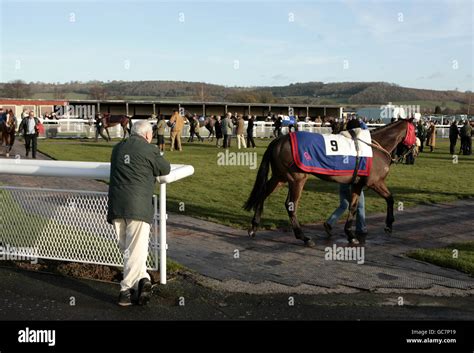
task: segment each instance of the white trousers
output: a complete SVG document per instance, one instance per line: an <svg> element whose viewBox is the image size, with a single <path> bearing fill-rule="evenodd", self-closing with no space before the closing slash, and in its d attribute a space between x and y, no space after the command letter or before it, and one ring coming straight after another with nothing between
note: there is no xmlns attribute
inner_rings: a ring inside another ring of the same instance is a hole
<svg viewBox="0 0 474 353"><path fill-rule="evenodd" d="M241 143L244 149L245 147L246 149L246 143L245 138L243 134L239 134L241 135L237 135L238 150L239 149L241 149Z"/></svg>
<svg viewBox="0 0 474 353"><path fill-rule="evenodd" d="M151 279L146 270L146 263L148 255L150 224L142 221L127 219L114 219L113 222L118 239L120 251L123 253L124 259L123 280L121 282L121 291L122 291L132 288L137 289L139 280L143 278Z"/></svg>

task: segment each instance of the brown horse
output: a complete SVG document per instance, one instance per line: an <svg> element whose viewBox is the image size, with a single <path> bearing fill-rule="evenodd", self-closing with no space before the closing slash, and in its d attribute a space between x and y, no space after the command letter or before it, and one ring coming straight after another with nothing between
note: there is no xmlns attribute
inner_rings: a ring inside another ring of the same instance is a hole
<svg viewBox="0 0 474 353"><path fill-rule="evenodd" d="M253 189L244 207L247 211L254 210L254 216L252 220L252 225L248 232L250 237L255 237L257 228L260 222L265 199L276 189L288 182L289 190L285 204L296 239L302 239L306 245L311 247L315 246L314 240L304 234L296 216L298 203L304 186L309 174L303 171L296 166L293 158L290 139L290 135L283 135L270 143L264 154ZM357 176L352 184L352 194L348 217L344 229L350 243L357 244L366 240L362 238L356 238L352 231L352 224L356 213L359 196L364 186L373 190L385 199L387 204L387 210L385 232L391 233L394 220L393 209L394 200L392 195L385 183L392 161L391 152L409 135L415 134L408 126L412 120L400 120L383 127L371 131L373 154L372 166L370 176ZM347 184L352 183L352 176L333 176L310 173L324 180ZM272 176L268 181L268 177L270 166L272 170Z"/></svg>
<svg viewBox="0 0 474 353"><path fill-rule="evenodd" d="M0 124L1 138L1 142L5 147L5 152L7 159L15 141L16 124L17 124L16 120L11 109L6 115L6 120Z"/></svg>
<svg viewBox="0 0 474 353"><path fill-rule="evenodd" d="M98 135L102 136L106 141L110 141L111 139L108 128L118 125L122 126L123 134L123 141L126 137L127 133L130 135L131 128L132 126L132 122L131 118L125 115L112 115L109 113L98 113L95 118L96 128L96 142L98 139ZM104 129L106 130L107 136L103 134Z"/></svg>
<svg viewBox="0 0 474 353"><path fill-rule="evenodd" d="M216 121L217 121L215 117L211 116L212 117L207 117L203 120L199 120L199 126L201 127L205 126L204 127L209 131L208 140L212 142L215 135L215 128L214 128Z"/></svg>

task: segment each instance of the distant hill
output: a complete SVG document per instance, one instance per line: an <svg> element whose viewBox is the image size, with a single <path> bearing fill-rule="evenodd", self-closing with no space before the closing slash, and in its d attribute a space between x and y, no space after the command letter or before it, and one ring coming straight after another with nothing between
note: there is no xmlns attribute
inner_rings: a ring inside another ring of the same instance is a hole
<svg viewBox="0 0 474 353"><path fill-rule="evenodd" d="M177 81L112 81L104 82L98 81L82 82L74 81L62 84L46 83L26 83L18 81L7 83L0 83L0 96L4 98L23 98L110 99L170 100L191 101L220 101L252 103L329 104L358 105L371 104L385 104L389 102L401 104L418 104L426 111L434 110L435 106L439 106L443 112L466 112L470 103L469 99L472 94L455 91L441 91L401 87L397 85L383 82L350 82L328 83L318 82L296 83L284 86L242 87L230 87L206 83ZM471 105L471 112L474 110Z"/></svg>

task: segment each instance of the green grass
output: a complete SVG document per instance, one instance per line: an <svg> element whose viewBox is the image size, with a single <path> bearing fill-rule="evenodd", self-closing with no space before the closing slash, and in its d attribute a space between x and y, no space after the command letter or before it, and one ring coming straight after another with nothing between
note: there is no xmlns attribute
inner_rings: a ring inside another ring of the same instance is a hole
<svg viewBox="0 0 474 353"><path fill-rule="evenodd" d="M432 110L434 113L434 110L436 106L440 106L442 109L447 108L451 109L456 110L460 109L462 106L462 104L458 102L452 101L445 101L443 106L442 103L444 103L437 100L416 100L414 101L401 101L393 102L393 104L400 105L419 105L421 110L422 109L427 109L425 108Z"/></svg>
<svg viewBox="0 0 474 353"><path fill-rule="evenodd" d="M422 249L411 252L407 254L410 257L423 261L429 262L439 266L455 269L469 274L474 276L474 241L469 242L452 244L446 247L435 249ZM457 257L454 256L454 250L457 250Z"/></svg>
<svg viewBox="0 0 474 353"><path fill-rule="evenodd" d="M180 213L180 203L184 203L183 214L239 228L247 228L253 215L241 209L251 190L257 171L241 166L217 166L217 153L221 151L208 142L204 143L184 144L184 152L166 152L165 157L172 163L194 165L195 175L168 185L168 211ZM432 153L422 153L414 165L393 165L386 184L394 194L396 204L403 202L405 208L420 204L426 204L453 201L464 198L474 197L474 191L467 182L472 179L474 168L474 156L459 156L458 164L453 164L449 151L448 141L438 139L436 151ZM323 181L311 176L304 189L298 213L300 221L305 224L324 221L338 205L338 184ZM114 143L81 141L41 140L39 144L39 149L56 159L63 160L92 161L109 161L112 148ZM288 226L288 220L284 204L287 192L286 187L274 193L267 200L262 220L262 226L270 229ZM370 190L366 192L366 213L386 212L385 200ZM256 143L259 163L269 140L261 140Z"/></svg>

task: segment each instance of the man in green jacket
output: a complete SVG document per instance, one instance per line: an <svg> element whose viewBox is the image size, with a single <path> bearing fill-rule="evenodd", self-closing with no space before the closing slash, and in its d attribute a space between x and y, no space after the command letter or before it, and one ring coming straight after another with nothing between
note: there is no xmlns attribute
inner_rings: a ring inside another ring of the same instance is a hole
<svg viewBox="0 0 474 353"><path fill-rule="evenodd" d="M155 188L156 177L170 173L170 163L161 156L159 148L155 145L150 143L153 137L152 126L146 121L139 121L132 126L130 138L117 144L112 150L110 180L108 198L108 208L107 221L114 225L118 238L120 250L124 253L124 266L118 305L127 306L132 304L132 294L136 291L139 305L143 305L148 302L151 292L151 286L150 277L146 270L146 262L148 253L149 235L154 212L152 200Z"/></svg>

